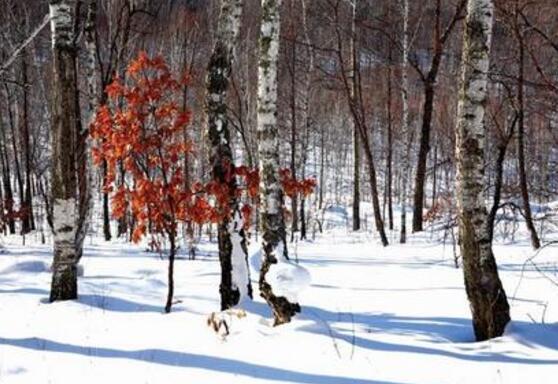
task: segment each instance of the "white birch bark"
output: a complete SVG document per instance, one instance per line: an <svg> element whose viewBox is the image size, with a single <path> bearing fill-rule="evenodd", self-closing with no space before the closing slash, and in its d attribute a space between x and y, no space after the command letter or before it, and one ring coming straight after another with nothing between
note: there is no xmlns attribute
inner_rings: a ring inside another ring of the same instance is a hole
<svg viewBox="0 0 558 384"><path fill-rule="evenodd" d="M484 124L485 108L488 92L488 71L494 9L493 0L469 0L462 63L462 82L458 107L456 136L457 180L457 202L459 217L459 234L466 289L472 313L474 330L477 340L485 340L502 334L509 319L509 308L506 296L499 278L496 263L492 252L490 238L486 228L487 212L484 200L484 176L485 156L484 152L485 130Z"/></svg>
<svg viewBox="0 0 558 384"><path fill-rule="evenodd" d="M94 189L95 179L93 171L91 152L91 141L89 135L89 127L95 118L95 114L98 103L98 92L96 72L97 51L96 40L96 30L97 0L90 0L85 27L85 36L86 58L85 73L88 91L89 107L87 123L83 125L80 134L79 140L83 140L81 148L82 153L78 153L78 158L85 163L80 171L85 173L83 181L84 185L80 187L80 196L79 213L76 236L76 250L78 262L81 258L83 253L83 244L88 231L94 206L93 198L92 194Z"/></svg>
<svg viewBox="0 0 558 384"><path fill-rule="evenodd" d="M409 4L408 0L403 0L403 22L402 51L401 88L402 110L402 126L401 133L403 141L401 151L401 198L401 220L400 243L406 243L406 213L408 197L408 183L410 175L410 152L411 142L409 126L409 106L408 108L409 98L408 64L409 44Z"/></svg>
<svg viewBox="0 0 558 384"><path fill-rule="evenodd" d="M278 325L289 322L292 316L301 310L297 303L291 303L285 296L275 296L272 285L266 279L266 275L273 265L287 260L287 250L285 242L285 226L283 214L283 194L279 174L279 142L277 122L277 75L279 48L280 16L279 12L281 0L262 0L262 16L260 36L258 79L257 125L260 183L260 193L263 258L259 281L261 295L271 307L275 319L274 324Z"/></svg>

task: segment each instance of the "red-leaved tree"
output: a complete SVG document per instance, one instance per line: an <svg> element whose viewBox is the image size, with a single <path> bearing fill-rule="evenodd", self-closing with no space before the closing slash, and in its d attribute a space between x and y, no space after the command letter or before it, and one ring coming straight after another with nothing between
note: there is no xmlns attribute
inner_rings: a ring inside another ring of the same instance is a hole
<svg viewBox="0 0 558 384"><path fill-rule="evenodd" d="M214 210L203 196L198 196L195 189L204 189L196 184L194 191L186 188L183 178L184 172L182 159L191 149L191 143L184 141L183 131L190 121L190 112L179 105L181 88L188 82L187 76L173 77L162 57L149 58L146 53L142 53L128 65L125 81L117 78L107 87L108 103L99 108L90 133L98 144L93 149L93 159L98 164L105 160L109 169L104 189L112 193L113 216L120 219L129 207L136 222L132 238L136 243L148 232L166 237L170 243L168 273L168 292L165 311L171 310L174 287L173 275L177 244L177 229L179 222L191 220L202 224L213 218ZM120 163L129 175L115 191L115 176Z"/></svg>
<svg viewBox="0 0 558 384"><path fill-rule="evenodd" d="M91 135L96 144L92 148L93 159L96 164L107 163L107 176L104 190L112 194L113 217L119 219L130 209L136 223L132 238L137 243L148 233L165 237L169 242L168 289L165 311L171 311L174 288L174 263L177 250L178 224L192 222L199 224L211 222L218 223L229 218L233 211L227 206L231 192L228 181L230 177L238 177L244 180L233 193L247 201L255 201L258 192L259 176L257 170L230 164L228 174L222 184L213 180L205 184L199 181L184 183L185 172L183 158L193 151L192 143L184 140L184 130L190 122L191 114L180 106L182 87L188 83L188 76L174 77L161 57L151 58L143 52L128 65L125 81L117 78L107 87L108 103L99 107L91 129ZM293 180L288 170L283 170L281 174L284 191L287 196L311 193L315 185L315 179ZM246 203L241 210L246 228L250 225L250 214L254 208ZM121 165L129 176L116 186L116 174Z"/></svg>

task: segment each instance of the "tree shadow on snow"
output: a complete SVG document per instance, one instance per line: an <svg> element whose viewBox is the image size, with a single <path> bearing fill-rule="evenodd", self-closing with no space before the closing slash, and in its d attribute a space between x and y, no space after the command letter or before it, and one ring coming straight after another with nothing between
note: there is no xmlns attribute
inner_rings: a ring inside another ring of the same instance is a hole
<svg viewBox="0 0 558 384"><path fill-rule="evenodd" d="M159 349L123 350L90 346L82 346L65 343L61 343L41 338L0 338L0 344L41 351L68 353L91 357L125 359L134 360L175 367L194 368L245 376L268 381L279 381L303 384L398 384L393 382L380 381L334 376L306 373L220 357Z"/></svg>
<svg viewBox="0 0 558 384"><path fill-rule="evenodd" d="M79 294L78 299L73 302L85 305L93 308L97 308L106 311L132 313L146 312L161 313L163 312L163 305L159 306L138 302L113 296L98 294ZM48 299L49 291L43 289L33 288L18 288L16 289L0 289L0 293L18 293L38 295L44 296L41 302L48 305ZM181 310L175 307L174 312Z"/></svg>
<svg viewBox="0 0 558 384"><path fill-rule="evenodd" d="M297 318L302 321L311 320L311 324L300 325L300 330L341 340L361 348L377 351L400 353L430 354L470 361L485 361L505 363L533 364L537 365L558 364L558 359L541 359L515 356L508 354L493 352L488 348L484 349L482 343L474 343L474 337L470 320L462 318L395 316L387 313L373 314L332 312L325 309L302 305L302 313ZM558 351L558 325L548 325L514 321L511 325L509 336L519 343L532 348L539 346ZM391 343L374 339L374 333L385 334L407 335L415 339L421 335L421 342L428 342L430 346ZM244 304L246 310L264 317L270 317L269 307L263 303L251 301ZM455 351L438 348L444 344L459 350ZM361 336L363 332L370 333L370 338ZM485 343L499 343L499 338Z"/></svg>

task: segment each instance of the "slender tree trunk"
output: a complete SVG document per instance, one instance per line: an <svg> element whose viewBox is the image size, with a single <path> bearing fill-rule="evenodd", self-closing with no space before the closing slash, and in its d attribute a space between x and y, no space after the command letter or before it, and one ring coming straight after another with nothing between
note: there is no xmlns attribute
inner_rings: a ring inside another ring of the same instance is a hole
<svg viewBox="0 0 558 384"><path fill-rule="evenodd" d="M424 89L425 99L423 107L423 117L421 131L421 136L417 161L417 166L415 178L415 191L413 197L413 232L419 232L423 230L424 187L426 179L426 170L428 154L430 150L430 139L431 127L434 104L434 83L427 81L424 85Z"/></svg>
<svg viewBox="0 0 558 384"><path fill-rule="evenodd" d="M525 49L523 38L520 31L516 31L519 48L519 70L517 82L518 94L517 98L518 104L518 124L517 141L518 161L520 185L523 208L526 225L530 233L531 239L531 244L534 249L540 248L540 241L533 222L532 213L531 209L526 171L524 142L525 120L524 84Z"/></svg>
<svg viewBox="0 0 558 384"><path fill-rule="evenodd" d="M403 0L403 30L402 75L401 86L402 112L402 137L403 141L402 145L401 182L400 192L401 216L400 243L406 243L406 222L407 220L406 215L408 195L408 184L410 172L410 145L409 118L408 95L409 90L408 73L408 30L409 8L408 0Z"/></svg>
<svg viewBox="0 0 558 384"><path fill-rule="evenodd" d="M212 176L215 181L228 186L228 199L227 206L219 208L232 215L218 224L219 257L221 266L221 281L220 285L221 309L225 310L235 306L246 296L252 297L252 290L249 275L248 259L243 221L239 212L239 199L237 195L237 182L234 173L234 160L230 143L231 137L227 115L227 97L234 54L234 47L239 31L242 12L242 0L221 0L221 8L218 23L216 41L213 52L208 65L206 85L207 91L206 103L208 128L208 135L211 145L210 161L212 165Z"/></svg>
<svg viewBox="0 0 558 384"><path fill-rule="evenodd" d="M501 199L501 195L503 175L503 167L506 153L507 149L507 145L499 144L497 151L497 157L495 165L495 172L494 189L493 202L487 218L487 227L488 237L491 244L493 240L494 227L497 211L498 211Z"/></svg>
<svg viewBox="0 0 558 384"><path fill-rule="evenodd" d="M291 79L291 98L290 102L291 114L291 130L290 145L291 149L290 168L292 178L296 180L297 175L296 168L296 156L297 134L297 120L296 75L296 68L297 52L294 40L291 44L291 67L290 71ZM291 199L291 242L294 241L295 234L298 230L298 213L297 209L298 205L298 200L295 194Z"/></svg>
<svg viewBox="0 0 558 384"><path fill-rule="evenodd" d="M28 110L28 68L26 56L24 51L22 58L22 74L23 90L20 125L21 127L20 131L21 135L20 137L24 159L23 157L25 176L25 184L24 199L21 204L24 214L22 221L22 233L25 234L35 229L32 201L31 180L31 148L29 127Z"/></svg>
<svg viewBox="0 0 558 384"><path fill-rule="evenodd" d="M15 173L17 185L17 189L19 200L20 208L24 206L25 197L24 196L24 185L18 152L17 138L14 115L11 105L12 104L8 104L7 107L8 117L11 134L11 142L14 159ZM8 90L8 87L5 83L6 97L9 103L10 103L10 94ZM22 222L21 232L25 234L26 226L24 222ZM14 184L14 189L16 187Z"/></svg>
<svg viewBox="0 0 558 384"><path fill-rule="evenodd" d="M423 230L423 210L425 197L424 192L426 177L426 173L428 154L430 150L430 136L432 128L432 120L434 107L435 87L444 51L444 46L455 27L465 5L467 0L461 0L457 3L453 17L443 32L441 23L442 17L442 0L436 0L434 31L435 31L432 62L427 73L423 74L418 65L414 65L418 70L422 80L424 89L424 96L421 134L415 179L415 190L413 198L414 205L413 214L413 232L419 232Z"/></svg>
<svg viewBox="0 0 558 384"><path fill-rule="evenodd" d="M301 0L304 39L308 52L308 62L305 75L305 84L303 90L303 106L301 116L301 120L304 125L305 135L305 139L302 145L306 148L309 141L309 134L311 126L311 116L310 111L311 93L312 77L314 68L315 56L314 49L312 46L308 26L308 17L306 0ZM305 205L306 200L303 194L300 199L300 239L304 241L307 237L307 231ZM302 172L301 177L303 180L306 176L306 163L308 156L308 151L302 151L301 156Z"/></svg>
<svg viewBox="0 0 558 384"><path fill-rule="evenodd" d="M110 220L109 197L108 192L102 191L103 209L103 232L105 241L110 241L112 237L111 233ZM104 159L101 167L102 169L102 184L106 186L107 174L107 165Z"/></svg>
<svg viewBox="0 0 558 384"><path fill-rule="evenodd" d="M353 143L353 199L352 212L353 218L352 227L353 231L357 231L361 229L360 214L360 167L361 163L360 158L360 143L357 123L353 119L353 127L352 131ZM356 14L357 0L354 0L351 4L352 9L350 47L350 70L351 72L349 77L350 87L350 98L354 101L357 91L357 68L358 68L356 40L357 40L356 31Z"/></svg>
<svg viewBox="0 0 558 384"><path fill-rule="evenodd" d="M261 295L271 307L274 317L274 326L289 322L294 315L300 311L299 303L292 303L285 297L275 295L272 285L266 280L266 276L271 267L276 264L287 260L286 234L283 213L283 193L279 175L279 140L277 122L277 69L279 50L280 9L281 0L262 0L262 18L260 36L258 83L258 149L259 157L261 216L263 257L259 283Z"/></svg>
<svg viewBox="0 0 558 384"><path fill-rule="evenodd" d="M324 197L325 183L325 155L326 157L325 150L325 129L323 125L320 130L320 166L319 177L320 181L319 186L318 207L321 211L323 208Z"/></svg>
<svg viewBox="0 0 558 384"><path fill-rule="evenodd" d="M82 258L84 241L89 228L93 207L93 197L92 195L94 180L92 168L92 161L90 153L89 128L90 123L87 123L78 134L77 141L78 139L76 159L78 166L79 205L77 229L76 234L76 250L78 261ZM88 7L84 32L85 36L85 44L87 53L85 71L88 93L88 122L93 121L98 102L98 95L96 71L97 54L96 39L97 0L90 0Z"/></svg>
<svg viewBox="0 0 558 384"><path fill-rule="evenodd" d="M4 128L5 128L1 115L0 117L0 144L2 171L2 181L4 189L4 208L6 212L8 228L10 234L15 234L16 230L13 207L14 202L11 181L11 170L7 151L8 149Z"/></svg>
<svg viewBox="0 0 558 384"><path fill-rule="evenodd" d="M174 291L174 265L176 253L176 232L171 230L168 234L169 241L170 245L169 254L168 275L167 273L168 281L168 285L167 298L165 308L165 313L170 313L172 308Z"/></svg>
<svg viewBox="0 0 558 384"><path fill-rule="evenodd" d="M74 27L76 0L49 0L51 21L53 60L53 75L52 131L51 135L53 152L52 159L52 187L53 209L54 251L53 273L50 297L50 301L73 299L77 298L77 259L75 249L76 217L76 172L73 152L75 147L74 138L78 129L77 122L79 117L76 109L77 87L76 60L77 55L74 38Z"/></svg>
<svg viewBox="0 0 558 384"><path fill-rule="evenodd" d="M474 332L478 341L485 340L502 335L506 325L510 320L509 307L504 289L500 280L487 229L487 213L484 201L484 142L485 136L484 119L487 96L489 59L494 11L492 0L469 0L462 65L462 85L460 93L456 134L457 184L457 195L460 243L466 290L472 312Z"/></svg>
<svg viewBox="0 0 558 384"><path fill-rule="evenodd" d="M392 179L393 151L392 113L392 75L391 60L392 60L391 45L390 44L389 57L389 63L387 85L388 92L386 110L387 108L387 160L386 158L387 165L386 190L387 198L388 220L388 228L392 231L394 227L393 216L392 187L393 183Z"/></svg>

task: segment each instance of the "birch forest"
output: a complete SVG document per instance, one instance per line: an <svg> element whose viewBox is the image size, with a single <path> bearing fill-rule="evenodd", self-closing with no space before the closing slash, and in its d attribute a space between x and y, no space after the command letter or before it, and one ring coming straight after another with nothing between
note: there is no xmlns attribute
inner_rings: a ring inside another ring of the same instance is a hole
<svg viewBox="0 0 558 384"><path fill-rule="evenodd" d="M0 383L221 383L378 384L555 383L558 364L558 0L0 0Z"/></svg>

